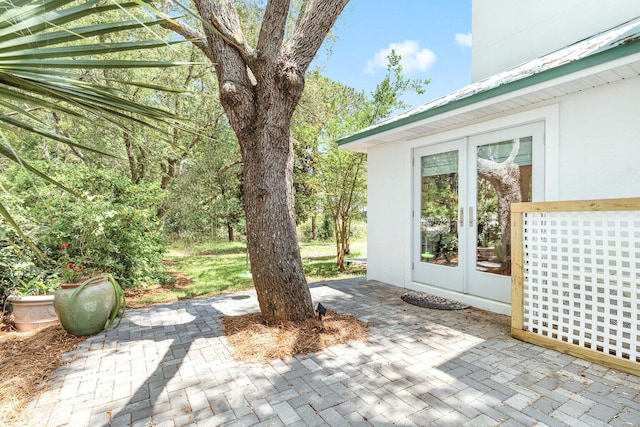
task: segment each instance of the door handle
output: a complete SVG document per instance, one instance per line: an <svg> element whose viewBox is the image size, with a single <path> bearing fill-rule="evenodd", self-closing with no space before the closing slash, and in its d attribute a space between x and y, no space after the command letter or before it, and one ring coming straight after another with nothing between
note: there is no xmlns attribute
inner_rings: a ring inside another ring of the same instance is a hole
<svg viewBox="0 0 640 427"><path fill-rule="evenodd" d="M473 227L474 225L473 211L473 207L470 206L469 209L469 227Z"/></svg>
<svg viewBox="0 0 640 427"><path fill-rule="evenodd" d="M459 209L459 225L460 227L464 227L464 209L465 208L461 207Z"/></svg>

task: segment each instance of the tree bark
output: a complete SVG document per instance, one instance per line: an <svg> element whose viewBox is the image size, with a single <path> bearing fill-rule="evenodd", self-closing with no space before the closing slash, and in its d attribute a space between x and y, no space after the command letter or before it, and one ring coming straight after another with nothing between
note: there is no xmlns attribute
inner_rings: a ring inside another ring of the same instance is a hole
<svg viewBox="0 0 640 427"><path fill-rule="evenodd" d="M294 211L293 188L293 149L288 135L289 129L287 122L269 129L256 129L255 140L249 142L251 149L245 149L244 166L244 195L248 248L251 264L252 275L255 284L262 315L268 322L285 319L300 320L313 316L313 311L310 294L303 271L296 231ZM276 116L272 120L285 121L285 117L270 109L266 114ZM245 139L243 145L249 144Z"/></svg>
<svg viewBox="0 0 640 427"><path fill-rule="evenodd" d="M129 132L125 130L123 133L123 139L127 155L129 167L131 181L136 184L140 183L139 182L139 177L138 164L136 156L134 150L133 144L131 140L131 136Z"/></svg>
<svg viewBox="0 0 640 427"><path fill-rule="evenodd" d="M342 237L343 237L342 229L342 225L338 215L333 215L334 226L334 233L336 245L336 267L340 270L344 270L344 260L345 256L342 243L343 243Z"/></svg>
<svg viewBox="0 0 640 427"><path fill-rule="evenodd" d="M234 231L233 227L231 223L227 222L228 241L231 242L235 241L234 240Z"/></svg>
<svg viewBox="0 0 640 427"><path fill-rule="evenodd" d="M163 173L160 184L160 188L163 190L167 190L171 181L176 175L176 165L180 160L176 158L167 158L166 163L161 163L160 167Z"/></svg>

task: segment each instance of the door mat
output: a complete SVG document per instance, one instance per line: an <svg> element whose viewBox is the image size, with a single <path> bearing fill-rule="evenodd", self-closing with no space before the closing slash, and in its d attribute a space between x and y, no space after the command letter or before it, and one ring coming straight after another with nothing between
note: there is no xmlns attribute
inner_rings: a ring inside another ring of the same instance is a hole
<svg viewBox="0 0 640 427"><path fill-rule="evenodd" d="M410 304L425 308L444 310L460 310L469 308L470 306L459 302L421 292L410 292L402 295L400 299Z"/></svg>

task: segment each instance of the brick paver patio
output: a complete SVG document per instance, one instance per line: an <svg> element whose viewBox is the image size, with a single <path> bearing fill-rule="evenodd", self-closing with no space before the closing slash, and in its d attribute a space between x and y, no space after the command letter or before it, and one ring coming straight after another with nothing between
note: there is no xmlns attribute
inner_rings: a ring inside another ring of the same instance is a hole
<svg viewBox="0 0 640 427"><path fill-rule="evenodd" d="M70 355L71 363L61 368L47 390L25 410L31 415L30 426L236 426L391 426L568 426L640 426L640 378L513 339L509 336L509 318L474 309L459 311L439 311L410 306L399 299L405 290L378 282L355 279L311 284L314 301L370 323L370 341L352 343L282 361L276 359L265 365L234 362L221 328L221 316L257 311L255 292L249 291L130 310L118 329L92 337Z"/></svg>

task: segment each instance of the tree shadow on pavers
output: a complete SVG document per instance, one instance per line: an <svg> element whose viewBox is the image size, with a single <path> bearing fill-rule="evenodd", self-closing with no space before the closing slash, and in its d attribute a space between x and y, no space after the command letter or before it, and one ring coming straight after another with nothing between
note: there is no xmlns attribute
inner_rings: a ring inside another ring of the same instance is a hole
<svg viewBox="0 0 640 427"><path fill-rule="evenodd" d="M100 421L100 425L129 425L137 421L160 422L172 419L188 422L194 411L206 411L201 416L214 416L212 404L201 402L206 408L192 408L185 391L188 387L209 381L216 381L213 375L205 365L213 363L219 365L232 361L225 344L214 339L224 336L221 316L245 313L248 308L254 309L252 304L257 305L255 294L245 292L219 295L212 297L180 301L164 305L156 305L128 311L119 328L106 332L105 345L113 341L118 348L130 343L151 341L151 345L133 346L139 354L130 354L130 360L122 360L123 363L130 363L133 378L141 372L132 372L137 368L144 372L147 365L154 362L154 346L170 340L169 345L151 374L147 375L142 384L130 396L122 398L96 409L93 414L105 414L104 422ZM186 359L194 366L185 367ZM197 374L205 376L210 373L211 378L203 378Z"/></svg>
<svg viewBox="0 0 640 427"><path fill-rule="evenodd" d="M342 280L315 284L312 288L313 300L341 312L354 315L371 325L370 339L366 344L335 348L309 356L318 367L311 381L327 383L331 389L334 380L347 390L343 403L337 405L338 412L350 406L357 408L359 399L368 403L368 409L356 409L359 414L383 423L395 422L404 416L419 425L434 424L461 425L478 417L478 422L488 417L498 424L512 419L529 426L540 422L550 425L565 425L574 423L635 425L640 417L640 378L619 372L554 351L510 338L510 317L472 308L467 310L447 311L421 308L404 303L399 297L407 290L378 282Z"/></svg>
<svg viewBox="0 0 640 427"><path fill-rule="evenodd" d="M456 384L459 391L448 399L463 404L475 394L483 399L484 403L478 410L491 406L498 410L494 414L505 419L514 419L526 425L541 423L549 425L637 425L640 418L640 393L640 378L630 375L562 353L512 338L507 334L502 339L494 336L466 349L455 356L437 365L438 370L442 372L447 380ZM475 401L469 404L476 408Z"/></svg>
<svg viewBox="0 0 640 427"><path fill-rule="evenodd" d="M406 305L400 298L405 289L370 280L363 277L351 278L318 282L309 284L315 306L318 302L328 307L340 312L353 315L364 321L374 325L385 321L389 307L398 307Z"/></svg>

